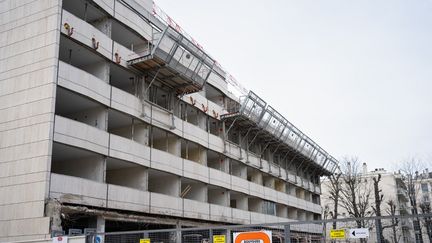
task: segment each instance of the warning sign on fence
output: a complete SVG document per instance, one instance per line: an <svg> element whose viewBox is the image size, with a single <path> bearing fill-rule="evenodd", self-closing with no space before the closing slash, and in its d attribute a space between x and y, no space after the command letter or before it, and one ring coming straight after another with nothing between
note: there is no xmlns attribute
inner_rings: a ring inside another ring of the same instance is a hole
<svg viewBox="0 0 432 243"><path fill-rule="evenodd" d="M253 231L251 232L245 232L233 233L233 235L234 243L243 243L241 242L248 243L272 243L272 232L270 231Z"/></svg>
<svg viewBox="0 0 432 243"><path fill-rule="evenodd" d="M343 229L331 229L330 232L330 239L344 239L346 238L345 234L345 230Z"/></svg>
<svg viewBox="0 0 432 243"><path fill-rule="evenodd" d="M225 235L214 235L213 238L213 243L225 243Z"/></svg>
<svg viewBox="0 0 432 243"><path fill-rule="evenodd" d="M143 238L145 239L140 239L140 243L150 243L150 239L148 238Z"/></svg>

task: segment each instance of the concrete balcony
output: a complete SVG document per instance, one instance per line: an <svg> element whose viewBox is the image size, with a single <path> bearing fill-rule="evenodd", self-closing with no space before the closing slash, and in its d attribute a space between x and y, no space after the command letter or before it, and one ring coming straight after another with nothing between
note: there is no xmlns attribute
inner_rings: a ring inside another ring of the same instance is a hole
<svg viewBox="0 0 432 243"><path fill-rule="evenodd" d="M219 137L212 134L209 134L209 148L217 152L222 153L223 153L224 149L224 144L223 139Z"/></svg>
<svg viewBox="0 0 432 243"><path fill-rule="evenodd" d="M283 192L277 192L277 202L281 204L289 204L289 195Z"/></svg>
<svg viewBox="0 0 432 243"><path fill-rule="evenodd" d="M242 224L250 224L250 222L251 212L234 208L232 208L232 221L233 223Z"/></svg>
<svg viewBox="0 0 432 243"><path fill-rule="evenodd" d="M148 213L150 204L150 193L147 191L143 191L126 187L116 185L108 184L108 203L107 207L110 208L124 210L128 210Z"/></svg>
<svg viewBox="0 0 432 243"><path fill-rule="evenodd" d="M139 98L129 93L115 87L112 87L112 92L111 96L112 98L111 107L115 109L126 113L136 117L143 117L143 109L142 104ZM146 117L150 117L150 110L148 107L147 112L148 110L148 116L146 112Z"/></svg>
<svg viewBox="0 0 432 243"><path fill-rule="evenodd" d="M303 199L300 199L294 196L290 195L287 194L288 200L288 201L284 203L288 205L289 206L299 208L304 208L304 205L301 205L301 200Z"/></svg>
<svg viewBox="0 0 432 243"><path fill-rule="evenodd" d="M202 129L197 126L187 122L183 122L183 126L184 138L195 142L205 147L209 147L208 146L209 133L206 131Z"/></svg>
<svg viewBox="0 0 432 243"><path fill-rule="evenodd" d="M157 193L151 192L150 193L150 213L167 215L172 216L183 216L183 199L178 197L175 197Z"/></svg>
<svg viewBox="0 0 432 243"><path fill-rule="evenodd" d="M240 148L236 145L228 141L226 141L226 147L225 147L227 155L233 158L238 160L240 157Z"/></svg>
<svg viewBox="0 0 432 243"><path fill-rule="evenodd" d="M167 110L161 107L155 105L151 105L151 116L150 114L152 124L166 130L169 130L174 133L181 136L182 128L183 127L175 127L175 129L173 129L173 123L172 118L173 120L172 114Z"/></svg>
<svg viewBox="0 0 432 243"><path fill-rule="evenodd" d="M238 177L236 176L231 176L231 186L233 191L236 191L241 192L247 194L249 194L250 191L249 186L249 181L246 180Z"/></svg>
<svg viewBox="0 0 432 243"><path fill-rule="evenodd" d="M295 175L290 172L288 172L288 182L295 184L296 182L296 175Z"/></svg>
<svg viewBox="0 0 432 243"><path fill-rule="evenodd" d="M264 190L265 190L264 186L256 184L257 183L249 182L250 194L251 195L262 198L266 198L264 196Z"/></svg>
<svg viewBox="0 0 432 243"><path fill-rule="evenodd" d="M54 141L70 145L99 153L99 154L108 155L108 140L109 134L106 132L92 126L79 122L60 116L56 115L55 118L54 137Z"/></svg>
<svg viewBox="0 0 432 243"><path fill-rule="evenodd" d="M176 175L182 176L183 174L183 163L182 158L163 151L157 149L151 148L151 160L150 167L154 169L165 171L171 173L178 174Z"/></svg>
<svg viewBox="0 0 432 243"><path fill-rule="evenodd" d="M151 40L152 34L152 29L151 25L147 22L135 12L131 10L122 4L115 4L115 18L127 26L134 30L147 40ZM139 10L140 14L146 15L146 13L151 14L142 7L136 3L133 7ZM147 6L146 9L152 9L152 6ZM111 0L103 0L104 2L107 1L113 1Z"/></svg>
<svg viewBox="0 0 432 243"><path fill-rule="evenodd" d="M230 222L232 217L232 212L231 208L223 206L212 204L210 204L210 220L224 222Z"/></svg>
<svg viewBox="0 0 432 243"><path fill-rule="evenodd" d="M215 185L229 189L231 189L231 176L228 174L224 172L211 168L209 168L209 179L210 184Z"/></svg>
<svg viewBox="0 0 432 243"><path fill-rule="evenodd" d="M250 215L251 219L250 218L251 224L256 224L265 223L266 221L266 215L261 213L251 212L250 211Z"/></svg>
<svg viewBox="0 0 432 243"><path fill-rule="evenodd" d="M268 200L276 202L278 198L278 192L275 190L271 188L265 187L264 188L264 193L265 197L264 198Z"/></svg>
<svg viewBox="0 0 432 243"><path fill-rule="evenodd" d="M189 160L183 159L183 176L189 178L200 181L205 183L209 183L209 169L208 167Z"/></svg>
<svg viewBox="0 0 432 243"><path fill-rule="evenodd" d="M197 219L208 220L210 219L210 204L193 200L187 199L183 199L184 211L184 217Z"/></svg>
<svg viewBox="0 0 432 243"><path fill-rule="evenodd" d="M269 162L269 172L273 175L277 177L281 176L280 169L278 168L281 168L277 165L273 163Z"/></svg>
<svg viewBox="0 0 432 243"><path fill-rule="evenodd" d="M129 49L118 43L114 42L113 43L113 49L114 55L111 57L112 61L117 63L122 66L126 68L128 67L126 61L132 59L140 57L133 51ZM115 55L116 57L116 53L120 58L120 62L117 61Z"/></svg>
<svg viewBox="0 0 432 243"><path fill-rule="evenodd" d="M249 164L257 168L260 168L261 167L261 163L259 158L255 155L251 153L249 153L248 158L248 160Z"/></svg>
<svg viewBox="0 0 432 243"><path fill-rule="evenodd" d="M92 0L109 14L112 16L114 15L114 1L116 0Z"/></svg>
<svg viewBox="0 0 432 243"><path fill-rule="evenodd" d="M141 144L130 139L119 136L110 133L109 146L109 156L123 160L128 161L142 165L148 167L150 166L150 148L147 146Z"/></svg>
<svg viewBox="0 0 432 243"><path fill-rule="evenodd" d="M217 114L218 116L214 116L217 119L221 118L220 117L220 115L227 113L227 111L221 106L209 100L207 100L208 109L208 113L213 116L214 114Z"/></svg>
<svg viewBox="0 0 432 243"><path fill-rule="evenodd" d="M70 38L74 39L90 48L94 49L93 44L93 37L95 42L99 42L98 47L96 51L104 56L110 60L112 56L112 40L107 36L103 33L90 24L84 21L65 10L62 10L62 21L61 32L67 36L68 36L68 31L63 25L67 23L70 27L70 28L74 28L72 35L70 35Z"/></svg>
<svg viewBox="0 0 432 243"><path fill-rule="evenodd" d="M49 191L50 198L55 198L64 203L71 203L87 205L99 207L106 207L107 191L107 186L106 184L90 180L78 177L63 175L61 174L51 173L50 192Z"/></svg>
<svg viewBox="0 0 432 243"><path fill-rule="evenodd" d="M59 72L58 85L73 91L81 94L99 102L109 107L110 101L110 94L111 88L109 84L85 71L82 70L64 62L59 61Z"/></svg>
<svg viewBox="0 0 432 243"><path fill-rule="evenodd" d="M265 214L265 223L278 223L279 221L279 217L273 215L269 215Z"/></svg>

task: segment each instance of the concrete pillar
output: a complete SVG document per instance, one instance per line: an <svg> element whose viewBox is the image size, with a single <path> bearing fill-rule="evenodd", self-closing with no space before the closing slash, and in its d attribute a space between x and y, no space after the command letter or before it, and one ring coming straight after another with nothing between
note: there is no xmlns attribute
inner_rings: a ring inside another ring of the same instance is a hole
<svg viewBox="0 0 432 243"><path fill-rule="evenodd" d="M137 142L144 145L148 146L149 144L149 129L148 125L144 124L140 122L137 123L135 119L133 119L133 125L132 123L133 129L133 135L132 139Z"/></svg>
<svg viewBox="0 0 432 243"><path fill-rule="evenodd" d="M253 212L255 212L262 213L263 205L263 200L259 198L249 198L248 201L248 209Z"/></svg>
<svg viewBox="0 0 432 243"><path fill-rule="evenodd" d="M61 231L63 230L61 224L61 204L57 201L49 199L45 207L46 216L51 218L51 222L50 229L51 227L51 232L57 231Z"/></svg>
<svg viewBox="0 0 432 243"><path fill-rule="evenodd" d="M105 232L105 219L104 217L99 215L100 216L97 216L96 222L96 226L97 232Z"/></svg>
<svg viewBox="0 0 432 243"><path fill-rule="evenodd" d="M250 176L252 182L257 183L255 184L263 185L263 177L261 171L255 170L251 170L250 172L249 170L249 175L247 176Z"/></svg>
<svg viewBox="0 0 432 243"><path fill-rule="evenodd" d="M298 218L298 210L297 208L289 207L288 210L288 217L289 219L293 219L297 220Z"/></svg>
<svg viewBox="0 0 432 243"><path fill-rule="evenodd" d="M168 152L179 157L181 157L181 138L180 140L177 136L170 134L169 134L167 139L168 145Z"/></svg>
<svg viewBox="0 0 432 243"><path fill-rule="evenodd" d="M278 204L276 204L276 214L278 217L282 217L284 218L288 217L288 209L286 205Z"/></svg>

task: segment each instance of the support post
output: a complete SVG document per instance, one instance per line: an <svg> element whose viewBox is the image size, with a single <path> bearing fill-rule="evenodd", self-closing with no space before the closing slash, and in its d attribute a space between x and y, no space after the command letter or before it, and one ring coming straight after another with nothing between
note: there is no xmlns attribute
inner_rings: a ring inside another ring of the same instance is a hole
<svg viewBox="0 0 432 243"><path fill-rule="evenodd" d="M382 241L381 234L380 229L381 231L380 227L376 227L376 242L379 243L383 243ZM379 225L380 224L379 219L375 219L375 225Z"/></svg>
<svg viewBox="0 0 432 243"><path fill-rule="evenodd" d="M288 224L286 225L284 225L284 235L285 241L283 242L287 243L291 243L291 238L290 225Z"/></svg>
<svg viewBox="0 0 432 243"><path fill-rule="evenodd" d="M213 243L213 229L209 229L209 243Z"/></svg>

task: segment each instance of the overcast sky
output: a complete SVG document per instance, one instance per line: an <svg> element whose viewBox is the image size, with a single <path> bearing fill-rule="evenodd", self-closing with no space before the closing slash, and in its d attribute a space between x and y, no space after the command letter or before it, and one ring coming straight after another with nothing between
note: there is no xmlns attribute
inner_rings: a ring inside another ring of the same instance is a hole
<svg viewBox="0 0 432 243"><path fill-rule="evenodd" d="M392 171L396 164L408 157L415 156L432 160L432 0L283 0L277 1L225 0L213 1L191 0L156 0L156 4L163 9L191 35L220 63L247 88L255 92L331 154L339 159L346 155L359 157L362 162L368 163L369 170L380 166Z"/></svg>

